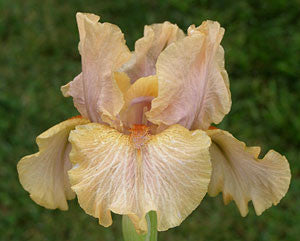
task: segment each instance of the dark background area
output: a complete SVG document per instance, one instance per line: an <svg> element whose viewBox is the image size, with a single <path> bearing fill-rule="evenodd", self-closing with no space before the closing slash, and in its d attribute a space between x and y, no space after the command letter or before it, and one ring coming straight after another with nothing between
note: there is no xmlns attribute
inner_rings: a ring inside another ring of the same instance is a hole
<svg viewBox="0 0 300 241"><path fill-rule="evenodd" d="M226 31L222 44L225 50L226 69L229 73L233 103L231 112L227 115L220 126L234 134L238 139L246 141L248 145L258 145L262 147L263 153L272 148L285 155L289 160L292 172L292 181L289 191L278 206L270 208L260 216L256 216L251 203L249 215L245 218L241 217L234 203L224 206L220 195L216 198L205 197L204 201L180 226L159 234L159 240L164 241L237 240L264 240L268 241L299 240L300 234L300 85L299 77L300 73L300 0L249 1L167 0L163 1L149 0L143 1L121 0L87 0L83 1L33 0L20 1L0 0L0 240L21 241L25 240L40 241L46 240L65 241L112 241L121 240L121 227L120 216L114 215L115 222L109 229L99 226L96 219L85 214L75 200L70 201L70 211L48 210L35 204L19 183L16 168L16 164L21 157L37 151L35 137L53 125L77 114L70 98L65 98L61 95L60 86L68 82L81 71L80 56L77 49L78 41L78 33L75 18L76 11L91 12L101 16L101 20L113 23L119 26L124 33L129 46L132 50L135 40L142 36L144 25L167 20L177 24L185 31L190 24L200 25L203 20L209 19L219 21Z"/></svg>

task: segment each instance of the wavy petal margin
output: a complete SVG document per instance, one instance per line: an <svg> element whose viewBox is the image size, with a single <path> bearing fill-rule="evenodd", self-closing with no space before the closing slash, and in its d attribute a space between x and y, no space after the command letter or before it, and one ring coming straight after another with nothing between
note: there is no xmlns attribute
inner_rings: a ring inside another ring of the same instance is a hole
<svg viewBox="0 0 300 241"><path fill-rule="evenodd" d="M246 216L248 212L248 201L252 201L257 215L261 215L263 211L272 206L272 204L277 205L285 195L289 187L291 176L289 164L286 158L273 150L270 150L263 159L259 159L260 147L246 147L245 143L238 140L226 131L216 129L207 131L212 140L212 144L210 150L213 170L208 193L212 196L216 196L219 192L223 192L224 203L227 204L233 199L237 205L242 216Z"/></svg>
<svg viewBox="0 0 300 241"><path fill-rule="evenodd" d="M65 96L72 96L75 105L80 112L86 116L93 122L103 123L103 119L110 124L117 119L118 114L122 108L124 103L122 90L119 87L114 74L122 65L130 59L131 54L125 42L124 36L120 29L115 25L108 23L102 23L98 22L100 17L94 14L78 13L76 14L80 38L79 49L82 61L82 73L78 75L75 79L68 84L62 87L62 91ZM85 110L82 112L82 106L85 106Z"/></svg>
<svg viewBox="0 0 300 241"><path fill-rule="evenodd" d="M68 97L72 96L74 105L78 111L83 117L88 118L89 118L89 116L87 110L85 99L83 91L83 86L82 73L81 73L75 77L74 80L61 87L61 90L64 97Z"/></svg>
<svg viewBox="0 0 300 241"><path fill-rule="evenodd" d="M166 21L166 22L158 24L149 25L149 26L146 25L144 29L144 37L136 41L135 46L135 50L131 60L122 67L121 70L127 73L131 80L131 83L134 83L138 78L146 77L151 75L155 75L156 71L156 67L155 67L157 59L161 52L170 44L180 39L184 38L185 34L183 32L176 24L172 24Z"/></svg>
<svg viewBox="0 0 300 241"><path fill-rule="evenodd" d="M224 31L217 22L205 21L197 28L191 26L189 29L189 36L168 46L159 56L156 64L159 88L158 95L152 102L152 109L146 114L149 120L158 125L170 125L178 123L189 129L207 129L211 123L219 123L230 110L231 106L231 100L228 77L224 65L224 51L220 44Z"/></svg>
<svg viewBox="0 0 300 241"><path fill-rule="evenodd" d="M66 172L72 167L68 157L71 149L71 145L68 141L69 132L78 125L87 124L88 120L81 118L73 118L60 123L49 129L37 137L36 141L39 148L39 152L34 154L23 157L18 163L17 168L20 182L25 190L29 192L32 199L34 201L38 204L46 208L53 209L58 208L62 210L67 210L68 208L67 200L73 199L75 197L75 193L71 190L69 180Z"/></svg>
<svg viewBox="0 0 300 241"><path fill-rule="evenodd" d="M150 136L141 149L136 149L132 143L129 135L125 135L109 127L100 124L92 123L77 128L71 132L69 140L72 144L72 150L70 154L70 159L75 165L69 172L72 189L76 192L80 206L90 215L99 218L99 223L104 226L112 225L111 211L115 213L130 216L138 232L142 232L147 230L145 215L152 210L157 212L158 224L158 230L163 231L180 224L200 203L207 191L211 173L211 166L209 154L210 139L202 130L190 131L179 125L174 125L157 135Z"/></svg>

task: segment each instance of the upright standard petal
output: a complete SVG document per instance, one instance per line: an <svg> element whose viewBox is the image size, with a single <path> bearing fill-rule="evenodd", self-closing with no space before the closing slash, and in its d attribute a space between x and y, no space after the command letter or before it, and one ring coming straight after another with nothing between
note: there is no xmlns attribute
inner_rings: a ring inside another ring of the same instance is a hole
<svg viewBox="0 0 300 241"><path fill-rule="evenodd" d="M132 83L138 79L145 76L155 75L156 71L155 67L157 59L160 54L169 44L178 40L184 38L185 35L181 29L179 29L177 25L167 22L159 24L154 24L149 26L145 26L144 31L144 37L136 41L135 46L135 51L130 62L126 63L121 69L121 70L126 72L130 78Z"/></svg>
<svg viewBox="0 0 300 241"><path fill-rule="evenodd" d="M69 132L77 126L88 123L87 119L81 118L73 118L60 123L38 136L36 141L39 148L39 152L34 154L23 157L19 162L17 166L20 181L24 189L30 193L30 197L38 204L44 207L51 209L58 208L62 210L68 210L67 200L72 199L76 196L71 189L67 174L67 171L72 167L68 157L71 147L68 141Z"/></svg>
<svg viewBox="0 0 300 241"><path fill-rule="evenodd" d="M157 135L140 135L134 131L134 136L122 134L110 127L95 123L91 123L83 126L79 126L71 132L69 140L72 144L70 159L75 165L69 172L72 188L76 193L80 204L86 213L98 218L101 225L108 226L112 224L111 211L118 214L128 215L138 231L147 231L147 224L145 218L146 213L152 210L157 211L158 225L158 230L162 231L178 225L199 205L207 190L211 173L211 166L209 154L210 138L202 131L189 131L180 125L174 125ZM139 130L147 130L146 126ZM143 144L139 138L144 138ZM139 139L138 145L136 139Z"/></svg>
<svg viewBox="0 0 300 241"><path fill-rule="evenodd" d="M89 118L86 105L85 98L83 92L83 86L82 73L81 73L75 77L74 80L65 85L61 87L61 90L65 98L66 97L72 96L74 105L82 116L86 118Z"/></svg>
<svg viewBox="0 0 300 241"><path fill-rule="evenodd" d="M130 59L131 54L125 43L124 37L120 29L115 25L108 23L98 23L99 17L91 14L76 13L80 37L79 49L82 60L82 74L69 84L63 88L63 92L68 91L68 95L72 95L76 107L85 105L87 116L92 122L97 122L102 123L102 119L112 123L124 105L123 95L115 78L114 72L118 70L122 65Z"/></svg>
<svg viewBox="0 0 300 241"><path fill-rule="evenodd" d="M158 125L170 125L178 123L189 129L207 129L211 123L219 123L229 111L231 107L231 99L227 74L224 68L224 52L220 44L224 31L217 22L205 21L199 28L189 27L189 36L168 46L160 55L156 64L159 89L157 98L152 101L152 109L147 115L148 119L152 122ZM191 32L192 28L196 29Z"/></svg>
<svg viewBox="0 0 300 241"><path fill-rule="evenodd" d="M237 205L242 216L246 216L248 212L248 201L252 201L257 215L260 215L263 211L272 206L278 204L287 191L290 183L291 175L289 165L286 158L273 150L270 150L262 160L258 158L260 151L260 147L246 147L245 143L241 142L236 139L228 132L218 129L206 131L212 140L212 144L210 150L213 171L208 193L212 196L216 196L219 192L223 192L224 203L227 204L233 199Z"/></svg>

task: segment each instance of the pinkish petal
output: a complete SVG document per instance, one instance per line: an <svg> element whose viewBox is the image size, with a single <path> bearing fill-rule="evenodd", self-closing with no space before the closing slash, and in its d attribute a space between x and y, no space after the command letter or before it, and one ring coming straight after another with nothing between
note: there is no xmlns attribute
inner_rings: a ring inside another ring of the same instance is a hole
<svg viewBox="0 0 300 241"><path fill-rule="evenodd" d="M123 34L117 26L109 23L98 23L99 17L91 14L76 13L80 37L79 49L82 61L82 73L62 89L64 93L72 96L75 105L83 115L88 117L93 122L101 122L104 120L110 123L116 120L119 113L124 103L122 91L119 88L114 76L114 72L118 70L124 63L130 59L131 54L125 43Z"/></svg>
<svg viewBox="0 0 300 241"><path fill-rule="evenodd" d="M193 27L189 27L189 36L168 46L160 55L157 62L157 72L159 88L158 95L152 102L152 109L146 114L149 120L158 125L170 125L178 123L189 129L207 129L211 123L219 123L229 111L231 106L231 99L227 74L224 68L224 52L220 44L224 31L217 22L207 21L192 32Z"/></svg>
<svg viewBox="0 0 300 241"><path fill-rule="evenodd" d="M81 73L75 77L74 80L65 85L61 87L61 90L64 96L67 97L72 96L74 105L82 116L86 118L88 118L88 115L83 90L82 73Z"/></svg>
<svg viewBox="0 0 300 241"><path fill-rule="evenodd" d="M144 37L136 41L135 46L135 51L132 57L131 61L124 65L121 70L127 73L130 78L132 83L136 81L137 79L151 75L155 75L156 71L156 62L159 55L167 46L173 42L183 38L184 34L182 30L176 25L168 22L164 22L164 23L145 26L144 31Z"/></svg>

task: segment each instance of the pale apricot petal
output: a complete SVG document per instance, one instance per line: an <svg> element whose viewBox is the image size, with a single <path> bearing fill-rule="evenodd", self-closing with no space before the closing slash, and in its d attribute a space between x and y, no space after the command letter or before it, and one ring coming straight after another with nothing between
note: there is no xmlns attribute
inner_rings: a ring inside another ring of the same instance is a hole
<svg viewBox="0 0 300 241"><path fill-rule="evenodd" d="M263 159L258 159L260 151L260 147L246 147L245 143L238 140L226 131L217 129L215 130L208 130L207 133L212 139L212 143L210 150L213 170L208 193L212 196L216 196L219 192L223 192L224 203L227 204L233 199L237 205L242 216L246 216L248 212L248 201L252 201L257 215L260 215L263 211L272 206L278 204L287 191L290 183L291 174L288 162L286 158L273 150L270 150Z"/></svg>
<svg viewBox="0 0 300 241"><path fill-rule="evenodd" d="M136 81L137 79L151 75L155 75L155 65L158 57L161 52L171 43L183 38L185 36L182 30L177 27L177 25L166 22L159 24L155 24L148 26L146 25L144 29L144 37L136 41L135 46L135 50L131 60L123 66L121 70L126 72L130 78L132 83Z"/></svg>
<svg viewBox="0 0 300 241"><path fill-rule="evenodd" d="M228 78L224 66L224 52L220 44L224 31L217 22L205 21L199 28L201 31L196 31L183 39L168 46L160 55L156 63L159 89L157 98L152 101L152 109L146 115L150 121L158 125L170 125L178 123L189 129L207 129L211 123L219 123L225 115L229 112L231 105L231 101Z"/></svg>
<svg viewBox="0 0 300 241"><path fill-rule="evenodd" d="M115 72L114 75L114 77L116 81L119 88L124 95L131 86L130 79L126 73L122 72Z"/></svg>
<svg viewBox="0 0 300 241"><path fill-rule="evenodd" d="M179 125L174 125L157 135L149 135L145 140L143 145L139 145L140 149L136 148L131 136L123 134L110 127L95 123L91 123L83 126L79 126L70 133L69 139L72 144L72 150L70 154L70 159L75 165L69 172L72 189L76 192L80 206L89 214L98 218L101 225L108 226L112 224L111 211L118 214L128 215L134 223L137 231L147 231L145 216L150 210L156 211L158 220L158 230L162 231L178 225L199 205L207 190L211 173L211 167L209 153L210 138L202 131L190 131Z"/></svg>
<svg viewBox="0 0 300 241"><path fill-rule="evenodd" d="M143 168L144 172L143 179L145 191L145 200L149 201L145 205L150 210L154 210L157 212L158 230L163 231L180 224L200 203L206 193L211 174L211 166L209 153L207 151L211 143L210 139L201 130L190 131L179 125L173 125L160 134L154 136L149 142L146 150L143 156L145 164ZM200 148L196 146L200 144Z"/></svg>
<svg viewBox="0 0 300 241"><path fill-rule="evenodd" d="M230 103L230 105L229 110L231 106L231 95L230 91L229 80L227 72L225 68L224 51L223 47L220 44L219 46L216 53L215 60L217 64L211 67L216 68L215 71L216 73L220 72L220 74L219 78L224 80L228 94ZM188 29L188 35L191 36L197 34L206 34L208 25L214 23L211 21L206 21L205 23L196 28L194 25L191 25ZM213 31L210 32L212 35L215 34Z"/></svg>
<svg viewBox="0 0 300 241"><path fill-rule="evenodd" d="M110 124L116 120L118 115L124 104L123 95L115 79L114 72L119 69L122 65L130 59L131 54L125 43L124 37L120 29L115 25L108 23L98 23L99 17L92 14L77 13L76 15L80 38L79 49L82 61L82 74L80 74L80 81L73 81L63 88L62 91L72 96L76 107L84 105L86 109L87 117L92 121L102 123L102 121L106 121Z"/></svg>
<svg viewBox="0 0 300 241"><path fill-rule="evenodd" d="M157 76L150 76L146 77L143 77L139 79L133 84L130 87L124 96L126 104L131 104L129 103L137 98L145 96L157 97L158 93L158 83Z"/></svg>
<svg viewBox="0 0 300 241"><path fill-rule="evenodd" d="M60 123L54 126L37 137L36 141L39 148L39 152L34 154L23 157L18 163L17 168L19 175L19 179L24 189L30 193L30 197L38 204L44 207L51 209L58 208L62 210L68 210L67 200L73 199L75 196L74 192L71 190L67 174L67 171L72 167L68 157L71 146L68 140L69 132L76 127L74 126L89 123L85 118L74 118Z"/></svg>
<svg viewBox="0 0 300 241"><path fill-rule="evenodd" d="M82 73L81 73L75 77L74 80L65 85L61 87L61 90L64 96L67 97L72 96L74 105L82 116L86 118L88 118L87 108L86 107L85 98L83 92L83 86Z"/></svg>

